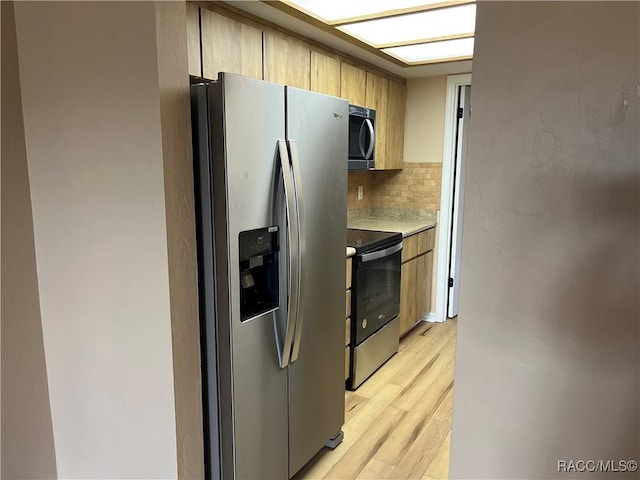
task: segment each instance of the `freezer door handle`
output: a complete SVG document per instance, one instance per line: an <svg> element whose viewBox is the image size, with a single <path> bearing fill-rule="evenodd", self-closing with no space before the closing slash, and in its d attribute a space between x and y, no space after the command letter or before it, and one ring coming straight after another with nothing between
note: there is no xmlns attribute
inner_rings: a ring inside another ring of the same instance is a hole
<svg viewBox="0 0 640 480"><path fill-rule="evenodd" d="M286 321L286 326L284 330L284 339L280 339L281 335L276 321L274 321L275 334L280 368L285 369L289 364L295 327L297 310L297 286L299 282L299 258L298 241L299 235L297 219L298 217L295 194L295 189L287 146L285 140L278 140L278 154L284 186L284 195L287 227L286 231L288 247L288 262L287 295Z"/></svg>
<svg viewBox="0 0 640 480"><path fill-rule="evenodd" d="M297 309L296 316L295 334L291 359L291 363L295 362L298 357L300 347L304 317L303 313L304 309L304 287L306 256L306 241L304 223L304 208L302 180L300 169L299 157L297 147L295 140L288 140L288 144L293 176L294 189L296 202L298 242L298 269L296 296L296 305Z"/></svg>

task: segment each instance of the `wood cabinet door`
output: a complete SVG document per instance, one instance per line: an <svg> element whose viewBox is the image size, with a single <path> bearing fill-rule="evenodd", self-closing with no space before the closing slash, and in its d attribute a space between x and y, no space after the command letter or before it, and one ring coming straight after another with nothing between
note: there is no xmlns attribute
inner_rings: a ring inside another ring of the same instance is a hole
<svg viewBox="0 0 640 480"><path fill-rule="evenodd" d="M388 109L386 143L386 160L385 168L392 169L399 169L403 168L404 158L404 143L405 121L406 95L406 87L400 83L390 80L388 83Z"/></svg>
<svg viewBox="0 0 640 480"><path fill-rule="evenodd" d="M258 29L202 8L201 15L202 63L203 77L216 80L219 72L227 72L244 75L255 78L262 79L262 32Z"/></svg>
<svg viewBox="0 0 640 480"><path fill-rule="evenodd" d="M418 259L414 259L402 264L401 277L400 310L399 314L400 332L401 336L411 329L417 320L416 301L416 276L418 264Z"/></svg>
<svg viewBox="0 0 640 480"><path fill-rule="evenodd" d="M264 39L264 80L308 90L310 89L310 73L311 69L310 64L311 50L306 44L292 37L287 37L271 32L265 32Z"/></svg>
<svg viewBox="0 0 640 480"><path fill-rule="evenodd" d="M367 71L366 78L366 102L365 106L376 110L376 125L375 130L376 134L375 149L375 170L389 169L386 155L388 114L388 80L385 78Z"/></svg>
<svg viewBox="0 0 640 480"><path fill-rule="evenodd" d="M343 62L341 63L340 80L340 96L346 99L352 104L360 106L365 106L366 102L366 72L362 69Z"/></svg>
<svg viewBox="0 0 640 480"><path fill-rule="evenodd" d="M430 251L425 254L418 257L417 260L418 261L416 273L416 294L417 316L417 320L422 319L430 313L431 309L432 284L433 266L433 251Z"/></svg>
<svg viewBox="0 0 640 480"><path fill-rule="evenodd" d="M198 77L202 76L200 50L200 16L199 7L187 2L186 6L187 28L188 65L188 71L189 75L198 76Z"/></svg>
<svg viewBox="0 0 640 480"><path fill-rule="evenodd" d="M311 68L310 89L313 91L333 96L340 97L340 62L337 58L331 57L315 51L311 51Z"/></svg>

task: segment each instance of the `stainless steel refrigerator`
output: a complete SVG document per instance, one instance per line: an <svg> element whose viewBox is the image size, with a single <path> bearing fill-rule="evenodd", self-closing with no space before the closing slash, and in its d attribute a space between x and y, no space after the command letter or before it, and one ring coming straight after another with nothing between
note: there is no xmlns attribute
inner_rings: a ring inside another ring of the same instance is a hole
<svg viewBox="0 0 640 480"><path fill-rule="evenodd" d="M216 82L192 85L192 109L198 229L198 253L207 472L208 478L241 479L289 479L325 445L334 446L340 442L344 420L344 344L346 216L348 136L348 102L337 98L222 72Z"/></svg>

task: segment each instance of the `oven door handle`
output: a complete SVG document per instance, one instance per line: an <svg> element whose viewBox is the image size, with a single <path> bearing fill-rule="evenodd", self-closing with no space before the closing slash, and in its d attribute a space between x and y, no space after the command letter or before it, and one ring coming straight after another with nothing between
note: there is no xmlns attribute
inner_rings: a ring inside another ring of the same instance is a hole
<svg viewBox="0 0 640 480"><path fill-rule="evenodd" d="M380 259L393 254L397 252L402 250L403 246L403 242L398 243L398 244L383 250L370 253L361 254L358 256L363 263Z"/></svg>

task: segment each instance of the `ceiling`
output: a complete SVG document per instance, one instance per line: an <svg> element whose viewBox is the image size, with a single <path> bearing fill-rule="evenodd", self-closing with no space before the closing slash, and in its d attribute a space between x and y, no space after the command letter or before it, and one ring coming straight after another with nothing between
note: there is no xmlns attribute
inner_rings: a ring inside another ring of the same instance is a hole
<svg viewBox="0 0 640 480"><path fill-rule="evenodd" d="M231 5L366 62L406 78L415 78L438 75L471 72L471 62L469 54L473 48L473 31L475 24L475 4L470 0L359 0L308 0L262 1L229 1ZM455 61L445 61L434 56L439 52L446 58L454 57Z"/></svg>

